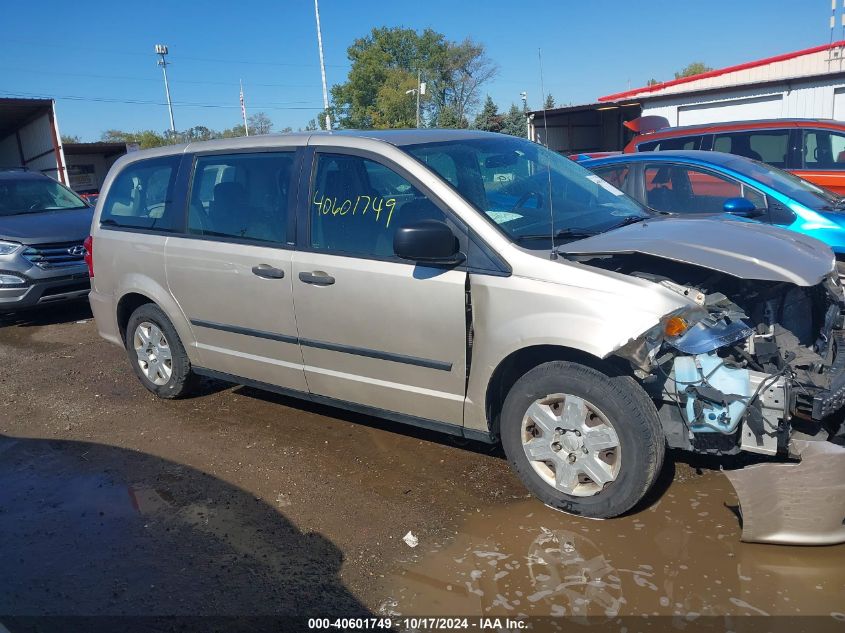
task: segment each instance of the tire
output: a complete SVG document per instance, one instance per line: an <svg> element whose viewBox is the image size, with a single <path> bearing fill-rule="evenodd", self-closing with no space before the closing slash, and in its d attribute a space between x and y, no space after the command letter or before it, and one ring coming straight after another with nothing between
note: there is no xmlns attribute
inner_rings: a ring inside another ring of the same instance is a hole
<svg viewBox="0 0 845 633"><path fill-rule="evenodd" d="M501 418L501 440L509 462L529 491L546 505L571 514L594 518L611 518L627 512L642 499L658 477L665 455L665 437L654 405L642 388L629 376L610 377L587 366L565 361L554 361L542 364L524 374L511 388L504 402Z"/></svg>
<svg viewBox="0 0 845 633"><path fill-rule="evenodd" d="M172 323L158 306L148 303L137 308L130 317L126 328L125 346L130 363L136 375L144 386L158 397L165 399L174 399L189 394L195 385L196 379L184 347Z"/></svg>

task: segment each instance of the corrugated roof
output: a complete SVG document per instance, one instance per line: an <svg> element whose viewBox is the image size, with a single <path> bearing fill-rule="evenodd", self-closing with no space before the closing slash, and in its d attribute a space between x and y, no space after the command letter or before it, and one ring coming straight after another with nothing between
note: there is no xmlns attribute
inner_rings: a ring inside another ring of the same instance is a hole
<svg viewBox="0 0 845 633"><path fill-rule="evenodd" d="M832 43L774 56L706 72L665 82L599 97L599 102L615 101L636 96L643 96L648 93L658 92L667 88L704 79L721 76L730 73L784 61L845 46L845 40L841 40Z"/></svg>

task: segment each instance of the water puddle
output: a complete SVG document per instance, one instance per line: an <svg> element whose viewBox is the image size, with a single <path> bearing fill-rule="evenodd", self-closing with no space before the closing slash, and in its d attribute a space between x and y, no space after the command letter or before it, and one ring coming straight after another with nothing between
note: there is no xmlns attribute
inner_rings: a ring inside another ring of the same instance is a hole
<svg viewBox="0 0 845 633"><path fill-rule="evenodd" d="M385 611L405 615L548 615L572 617L638 615L675 615L686 619L711 615L821 615L835 617L845 610L845 546L810 548L741 543L739 522L731 508L738 502L729 483L721 473L711 472L683 481L676 480L654 505L632 516L606 521L588 520L557 513L533 499L473 513L452 540L441 545L421 541L401 567L385 584Z"/></svg>

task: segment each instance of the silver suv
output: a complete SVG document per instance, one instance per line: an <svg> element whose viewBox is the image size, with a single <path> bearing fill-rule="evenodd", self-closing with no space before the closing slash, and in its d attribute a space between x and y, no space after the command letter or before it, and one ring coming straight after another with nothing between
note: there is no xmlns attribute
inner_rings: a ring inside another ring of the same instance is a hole
<svg viewBox="0 0 845 633"><path fill-rule="evenodd" d="M805 434L821 434L827 417L845 403L845 355L840 351L843 298L830 249L813 239L767 226L739 221L659 217L575 163L525 139L471 131L423 130L300 134L213 141L133 153L120 159L108 175L92 226L92 307L101 336L125 348L135 373L147 389L166 399L187 394L195 376L210 376L487 442L501 442L510 462L529 490L551 507L591 517L612 517L632 509L656 480L667 446L720 455L745 452L784 456L797 420Z"/></svg>
<svg viewBox="0 0 845 633"><path fill-rule="evenodd" d="M0 314L62 301L85 299L90 289L87 268L83 260L85 251L83 241L89 232L93 210L71 190L41 173L17 168L13 169L0 169Z"/></svg>

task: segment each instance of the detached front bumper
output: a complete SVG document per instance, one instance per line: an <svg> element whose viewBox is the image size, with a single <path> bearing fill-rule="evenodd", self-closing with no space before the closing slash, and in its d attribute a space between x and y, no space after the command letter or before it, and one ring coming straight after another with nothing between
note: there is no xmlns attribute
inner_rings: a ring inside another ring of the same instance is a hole
<svg viewBox="0 0 845 633"><path fill-rule="evenodd" d="M788 447L791 457L800 459L799 463L765 463L725 472L738 495L742 520L742 540L748 542L802 545L831 545L845 542L845 447L829 441L793 440Z"/></svg>

